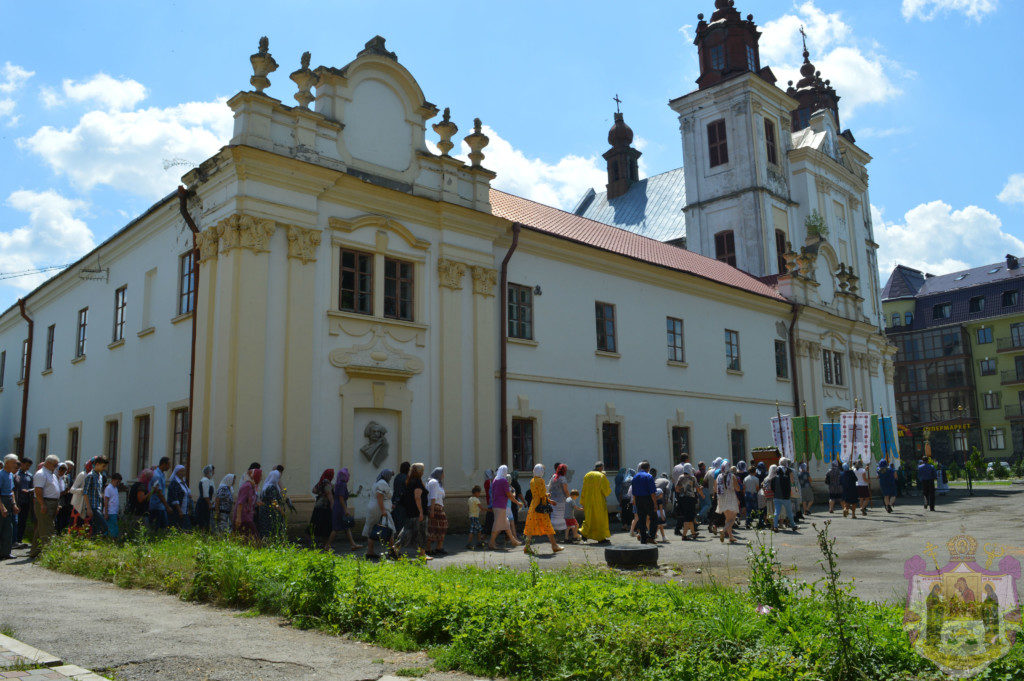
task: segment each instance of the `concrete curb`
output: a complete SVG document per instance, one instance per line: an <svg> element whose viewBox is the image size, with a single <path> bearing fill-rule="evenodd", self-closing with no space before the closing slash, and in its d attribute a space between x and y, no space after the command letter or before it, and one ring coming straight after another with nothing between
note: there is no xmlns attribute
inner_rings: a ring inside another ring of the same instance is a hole
<svg viewBox="0 0 1024 681"><path fill-rule="evenodd" d="M53 667L62 663L61 659L12 638L0 634L0 649L5 649L14 655L17 659L12 663L0 656L0 670L10 664L31 663L49 667Z"/></svg>

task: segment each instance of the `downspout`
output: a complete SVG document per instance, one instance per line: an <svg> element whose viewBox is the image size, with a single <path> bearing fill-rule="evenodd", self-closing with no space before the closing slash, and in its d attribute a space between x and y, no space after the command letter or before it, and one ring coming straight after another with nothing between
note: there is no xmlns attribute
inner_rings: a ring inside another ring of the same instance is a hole
<svg viewBox="0 0 1024 681"><path fill-rule="evenodd" d="M500 461L502 465L508 465L507 383L507 350L508 346L507 335L507 302L508 264L517 247L521 225L517 223L512 223L512 243L502 261L500 275L500 336L501 340L500 357Z"/></svg>
<svg viewBox="0 0 1024 681"><path fill-rule="evenodd" d="M186 458L186 483L191 470L191 462L193 427L194 372L195 368L196 348L199 281L199 254L197 243L198 227L188 212L187 205L188 191L180 184L178 188L179 209L182 216L192 233L192 266L194 278L192 309L191 340L189 375L188 419L189 448Z"/></svg>
<svg viewBox="0 0 1024 681"><path fill-rule="evenodd" d="M20 419L20 438L18 454L20 458L24 458L26 439L26 432L27 412L31 372L31 365L34 331L34 321L27 315L25 307L25 302L23 298L19 298L18 303L20 314L25 319L28 324L27 349L25 363L25 375L23 385L23 390L22 405Z"/></svg>
<svg viewBox="0 0 1024 681"><path fill-rule="evenodd" d="M792 303L793 311L793 316L790 324L788 333L789 339L792 380L794 408L798 416L806 416L800 409L796 354L794 338L794 332L797 321L803 308L799 303Z"/></svg>

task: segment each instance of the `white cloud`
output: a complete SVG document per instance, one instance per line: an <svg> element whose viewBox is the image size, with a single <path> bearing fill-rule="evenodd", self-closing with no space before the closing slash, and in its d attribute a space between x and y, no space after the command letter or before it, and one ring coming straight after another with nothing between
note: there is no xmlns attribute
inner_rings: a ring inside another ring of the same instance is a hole
<svg viewBox="0 0 1024 681"><path fill-rule="evenodd" d="M871 210L875 239L880 245L878 259L881 276L884 281L896 264L902 264L934 274L942 274L999 261L1008 253L1024 254L1024 241L1003 231L1000 219L993 213L973 205L957 210L939 199L916 206L904 215L901 223L885 221L881 210L871 205Z"/></svg>
<svg viewBox="0 0 1024 681"><path fill-rule="evenodd" d="M94 247L94 238L86 223L77 216L89 207L85 202L65 197L53 190L41 191L19 190L10 194L6 202L11 208L28 213L28 224L10 231L0 232L0 272L15 272L40 268L45 266L66 264L75 260ZM5 284L24 290L30 290L49 277L53 273L26 276L5 280Z"/></svg>
<svg viewBox="0 0 1024 681"><path fill-rule="evenodd" d="M26 81L33 76L34 72L6 61L0 71L0 94L11 95L20 90ZM0 121L6 120L7 126L13 126L17 124L20 117L13 114L16 107L16 100L11 97L1 97L0 102Z"/></svg>
<svg viewBox="0 0 1024 681"><path fill-rule="evenodd" d="M126 79L118 80L104 73L99 73L81 84L69 79L63 81L62 88L65 96L71 101L97 104L109 111L119 111L132 108L147 97L147 90L142 84L132 79Z"/></svg>
<svg viewBox="0 0 1024 681"><path fill-rule="evenodd" d="M66 175L77 188L87 191L103 184L125 192L153 199L163 196L177 184L185 170L177 163L165 168L164 161L171 159L185 159L197 165L217 151L231 136L232 114L223 99L211 102L191 102L165 108L154 107L129 111L113 110L95 110L85 113L72 129L43 126L30 137L17 140L19 146L39 156L57 174ZM119 105L130 102L133 94L104 102Z"/></svg>
<svg viewBox="0 0 1024 681"><path fill-rule="evenodd" d="M40 100L45 107L49 109L64 104L57 92L52 87L46 86L41 86L39 89L39 96Z"/></svg>
<svg viewBox="0 0 1024 681"><path fill-rule="evenodd" d="M790 80L795 82L800 79L799 68L802 62L802 43L799 31L801 24L805 27L811 60L824 78L829 80L840 96L840 112L843 117L851 117L860 106L885 102L900 94L900 90L893 80L894 75L909 75L896 64L879 53L877 44L865 49L855 37L851 26L844 21L841 12L826 13L817 7L812 0L796 6L795 11L768 22L762 28L763 34L759 43L762 63L770 66L783 87Z"/></svg>
<svg viewBox="0 0 1024 681"><path fill-rule="evenodd" d="M1024 173L1018 173L1010 176L1001 192L997 196L998 200L1006 204L1017 203L1024 204Z"/></svg>
<svg viewBox="0 0 1024 681"><path fill-rule="evenodd" d="M907 21L916 18L926 21L934 19L939 13L950 12L959 12L970 18L980 21L983 16L995 11L997 7L997 0L902 0L902 14Z"/></svg>

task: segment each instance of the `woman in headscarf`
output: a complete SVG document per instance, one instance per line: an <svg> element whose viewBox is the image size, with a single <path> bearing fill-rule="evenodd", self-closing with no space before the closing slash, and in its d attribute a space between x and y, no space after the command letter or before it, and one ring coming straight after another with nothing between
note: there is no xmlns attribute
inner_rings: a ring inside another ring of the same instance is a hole
<svg viewBox="0 0 1024 681"><path fill-rule="evenodd" d="M318 481L311 490L315 500L310 521L310 531L315 543L319 542L324 551L330 551L334 534L332 527L333 487L332 482L334 475L334 470L329 468L324 471Z"/></svg>
<svg viewBox="0 0 1024 681"><path fill-rule="evenodd" d="M445 492L443 486L443 479L444 475L443 468L437 467L431 473L426 487L428 495L428 506L429 512L427 530L427 555L438 556L448 555L443 546L448 524L444 504ZM432 551L431 546L435 547Z"/></svg>
<svg viewBox="0 0 1024 681"><path fill-rule="evenodd" d="M491 490L495 477L495 473L493 469L486 469L484 472L484 481L483 485L484 497L484 503L486 510L483 521L482 530L482 536L486 536L492 534L494 522L494 511L491 504Z"/></svg>
<svg viewBox="0 0 1024 681"><path fill-rule="evenodd" d="M210 530L211 526L212 512L216 487L214 481L215 467L212 465L208 465L203 468L203 476L199 483L199 498L196 503L195 509L196 525L197 529L206 530Z"/></svg>
<svg viewBox="0 0 1024 681"><path fill-rule="evenodd" d="M87 471L82 471L78 476L74 477L75 464L70 460L59 464L56 470L57 478L61 481L62 487L58 503L58 508L54 521L54 530L57 534L69 527L75 526L81 512L76 509L76 501L78 506L82 505L82 492Z"/></svg>
<svg viewBox="0 0 1024 681"><path fill-rule="evenodd" d="M245 479L240 486L232 516L233 524L237 531L253 539L257 538L258 532L255 523L255 512L257 501L257 490L262 477L262 470L258 468L251 468L247 471Z"/></svg>
<svg viewBox="0 0 1024 681"><path fill-rule="evenodd" d="M877 470L877 474L885 508L888 513L892 513L892 508L895 502L897 488L895 471L893 467L889 465L887 460L883 459L879 464Z"/></svg>
<svg viewBox="0 0 1024 681"><path fill-rule="evenodd" d="M415 545L419 556L427 561L433 558L427 555L425 549L427 541L426 534L427 520L429 512L427 491L423 483L424 464L417 462L412 465L406 485L406 493L403 498L406 508L407 521L396 543L402 548Z"/></svg>
<svg viewBox="0 0 1024 681"><path fill-rule="evenodd" d="M829 469L825 475L825 481L828 489L829 501L829 514L834 513L836 503L841 502L842 496L842 488L840 480L842 469L841 465L838 459L832 461Z"/></svg>
<svg viewBox="0 0 1024 681"><path fill-rule="evenodd" d="M681 525L681 533L683 541L698 539L695 523L698 498L703 495L703 489L696 479L692 465L685 462L682 466L682 473L678 478L674 487L675 495L675 506L674 511ZM689 529L689 536L686 535Z"/></svg>
<svg viewBox="0 0 1024 681"><path fill-rule="evenodd" d="M129 489L126 500L126 507L125 536L133 536L137 528L144 523L148 513L149 491L148 493L149 483L153 476L152 468L145 468L139 473L136 481Z"/></svg>
<svg viewBox="0 0 1024 681"><path fill-rule="evenodd" d="M566 464L560 462L556 467L555 472L548 484L549 503L554 509L550 516L552 526L556 533L560 531L565 532L567 528L565 516L565 503L569 496L569 489L566 479L568 468Z"/></svg>
<svg viewBox="0 0 1024 681"><path fill-rule="evenodd" d="M395 531L396 537L404 525L405 519L405 508L403 497L406 487L406 482L410 468L410 462L404 461L400 464L398 472L394 477L392 481L392 519L395 525Z"/></svg>
<svg viewBox="0 0 1024 681"><path fill-rule="evenodd" d="M774 505L774 481L778 474L779 468L777 464L772 464L768 469L767 475L761 485L762 492L766 502L765 517L765 522L775 518ZM773 531L778 531L774 528Z"/></svg>
<svg viewBox="0 0 1024 681"><path fill-rule="evenodd" d="M534 553L531 547L531 539L535 536L546 536L551 544L552 552L556 553L564 549L556 543L551 518L553 508L548 497L547 487L544 481L544 466L540 464L535 464L530 486L531 496L531 504L527 514L526 527L524 531L525 541L524 552L531 555ZM544 510L538 512L538 507Z"/></svg>
<svg viewBox="0 0 1024 681"><path fill-rule="evenodd" d="M508 543L514 546L519 546L520 542L516 539L514 531L511 527L507 511L507 506L512 493L508 470L508 466L502 465L498 469L490 485L491 502L491 509L493 513L493 525L490 536L489 545L490 550L500 550L495 541L501 533L505 532Z"/></svg>
<svg viewBox="0 0 1024 681"><path fill-rule="evenodd" d="M355 524L354 515L348 507L348 501L351 495L348 486L350 475L348 468L341 468L336 475L332 492L332 532L328 540L328 546L332 545L337 532L345 532L349 542L349 548L353 551L363 548L363 545L358 543L353 536L352 529ZM361 485L356 495L362 490Z"/></svg>
<svg viewBox="0 0 1024 681"><path fill-rule="evenodd" d="M221 481L215 493L214 507L215 509L215 528L217 533L225 535L230 533L231 529L231 514L234 502L233 493L233 487L236 475L228 473Z"/></svg>
<svg viewBox="0 0 1024 681"><path fill-rule="evenodd" d="M851 467L849 463L844 463L842 472L840 476L840 483L842 490L842 496L843 514L845 518L852 512L853 518L857 517L856 513L859 500L857 485L857 476Z"/></svg>
<svg viewBox="0 0 1024 681"><path fill-rule="evenodd" d="M721 542L728 538L730 544L737 542L733 534L733 527L739 511L739 503L737 494L741 489L736 468L730 466L728 460L722 462L719 474L716 480L716 488L718 500L717 513L722 514L722 529L719 536Z"/></svg>
<svg viewBox="0 0 1024 681"><path fill-rule="evenodd" d="M621 491L617 493L617 497L620 507L620 517L623 531L628 530L632 531L635 519L635 515L631 493L630 489L635 471L634 469L625 469L625 474L619 487Z"/></svg>
<svg viewBox="0 0 1024 681"><path fill-rule="evenodd" d="M523 495L521 486L519 480L519 471L513 470L507 476L510 480L511 493L506 507L510 525L509 528L512 535L518 540L517 530L518 516L519 509L523 504Z"/></svg>
<svg viewBox="0 0 1024 681"><path fill-rule="evenodd" d="M807 463L799 463L798 470L797 479L800 490L800 497L802 505L803 514L810 514L814 499L814 495L811 483L812 482Z"/></svg>
<svg viewBox="0 0 1024 681"><path fill-rule="evenodd" d="M187 483L181 475L186 470L184 465L180 464L174 467L172 475L168 483L169 519L172 525L177 527L183 531L191 530L191 515L193 508L192 493Z"/></svg>
<svg viewBox="0 0 1024 681"><path fill-rule="evenodd" d="M392 541L394 537L394 524L391 516L393 491L391 485L391 481L394 475L393 471L389 469L383 469L379 474L371 490L367 508L367 515L362 535L367 539L366 558L371 559L378 559L381 555L375 551L376 542L380 541L383 547L393 554Z"/></svg>
<svg viewBox="0 0 1024 681"><path fill-rule="evenodd" d="M256 523L258 531L260 537L265 539L280 540L284 538L286 529L284 499L280 483L281 477L281 471L275 468L268 474L265 482L262 486L259 497L259 506L256 516Z"/></svg>

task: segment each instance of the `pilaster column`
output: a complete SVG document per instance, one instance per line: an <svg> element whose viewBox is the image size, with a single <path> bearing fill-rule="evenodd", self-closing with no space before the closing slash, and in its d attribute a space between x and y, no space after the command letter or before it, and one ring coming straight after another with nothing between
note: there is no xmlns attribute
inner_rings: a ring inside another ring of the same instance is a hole
<svg viewBox="0 0 1024 681"><path fill-rule="evenodd" d="M441 364L440 378L441 462L445 468L464 470L462 432L462 381L463 355L462 282L468 268L465 264L445 258L439 258L437 266L440 301L440 317L438 325L440 340Z"/></svg>
<svg viewBox="0 0 1024 681"><path fill-rule="evenodd" d="M211 402L213 355L217 296L218 260L217 256L219 244L217 226L211 226L199 233L196 238L199 255L199 261L193 265L198 273L199 286L193 311L196 327L196 348L193 380L192 427L190 434L191 469L189 475L191 480L199 480L202 468L211 463L211 449L210 408Z"/></svg>
<svg viewBox="0 0 1024 681"><path fill-rule="evenodd" d="M497 412L495 371L498 367L494 343L497 320L495 297L495 290L498 278L496 270L480 266L472 266L473 289L474 343L474 399L475 411L473 456L466 471L467 475L492 466L497 463L498 416Z"/></svg>

